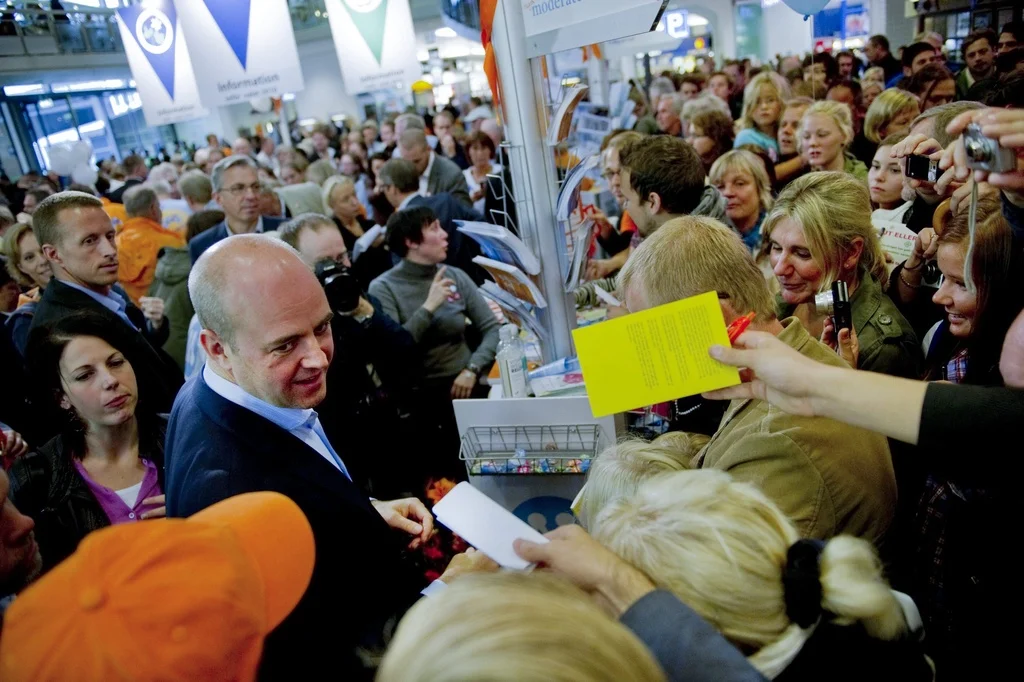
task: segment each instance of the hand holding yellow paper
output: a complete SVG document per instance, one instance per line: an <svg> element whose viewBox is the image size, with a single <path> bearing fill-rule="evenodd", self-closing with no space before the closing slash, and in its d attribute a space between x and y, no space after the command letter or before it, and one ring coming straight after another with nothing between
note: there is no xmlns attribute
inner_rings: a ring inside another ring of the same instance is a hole
<svg viewBox="0 0 1024 682"><path fill-rule="evenodd" d="M739 372L710 358L708 351L712 345L730 346L727 331L716 292L707 293L572 331L593 414L598 417L740 384Z"/></svg>

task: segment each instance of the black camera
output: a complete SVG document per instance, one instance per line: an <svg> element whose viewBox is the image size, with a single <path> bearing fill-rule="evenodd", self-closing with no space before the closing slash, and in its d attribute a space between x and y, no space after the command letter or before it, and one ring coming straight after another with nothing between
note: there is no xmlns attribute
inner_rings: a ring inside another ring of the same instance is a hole
<svg viewBox="0 0 1024 682"><path fill-rule="evenodd" d="M348 267L332 259L323 259L315 265L315 273L324 290L330 306L333 311L340 314L350 314L358 308L362 290L359 282Z"/></svg>
<svg viewBox="0 0 1024 682"><path fill-rule="evenodd" d="M930 159L928 156L912 154L906 157L904 172L906 177L932 183L936 183L941 173L938 168L938 161Z"/></svg>
<svg viewBox="0 0 1024 682"><path fill-rule="evenodd" d="M820 314L828 314L832 319L837 341L840 329L853 330L852 311L846 283L842 281L837 281L832 284L831 291L817 294L815 298L815 309Z"/></svg>

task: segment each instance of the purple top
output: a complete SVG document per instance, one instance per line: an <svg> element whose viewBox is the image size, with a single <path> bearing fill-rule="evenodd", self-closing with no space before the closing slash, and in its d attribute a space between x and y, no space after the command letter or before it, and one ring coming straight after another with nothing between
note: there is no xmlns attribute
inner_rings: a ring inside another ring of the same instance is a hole
<svg viewBox="0 0 1024 682"><path fill-rule="evenodd" d="M73 463L78 473L83 479L104 512L113 525L137 520L143 512L156 507L155 505L143 505L143 500L161 494L156 466L149 460L142 458L145 470L139 494L133 507L128 507L115 491L92 480L89 474L80 461L76 458Z"/></svg>

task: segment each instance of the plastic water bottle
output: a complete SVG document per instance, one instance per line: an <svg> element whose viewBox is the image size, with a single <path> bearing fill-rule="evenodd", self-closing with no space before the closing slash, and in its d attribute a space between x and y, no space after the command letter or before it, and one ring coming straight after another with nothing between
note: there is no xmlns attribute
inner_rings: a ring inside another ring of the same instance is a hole
<svg viewBox="0 0 1024 682"><path fill-rule="evenodd" d="M519 328L513 324L507 324L501 327L498 347L496 355L503 388L503 398L523 398L528 397L527 369L527 359L519 335Z"/></svg>

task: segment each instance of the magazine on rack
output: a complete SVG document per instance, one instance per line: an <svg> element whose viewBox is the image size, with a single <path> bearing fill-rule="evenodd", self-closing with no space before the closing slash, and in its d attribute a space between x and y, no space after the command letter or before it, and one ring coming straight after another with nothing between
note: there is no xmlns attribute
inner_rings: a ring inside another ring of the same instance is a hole
<svg viewBox="0 0 1024 682"><path fill-rule="evenodd" d="M516 266L508 264L481 256L473 257L473 262L482 267L493 277L497 285L512 295L532 305L542 308L547 306L546 300L534 282Z"/></svg>
<svg viewBox="0 0 1024 682"><path fill-rule="evenodd" d="M493 260L516 266L529 275L536 275L540 273L540 262L529 248L513 233L503 226L482 222L455 220L458 231L463 233L474 239L480 246L482 255Z"/></svg>
<svg viewBox="0 0 1024 682"><path fill-rule="evenodd" d="M588 90L588 85L578 84L567 89L548 129L546 139L548 146L554 146L567 139L571 128L574 110Z"/></svg>
<svg viewBox="0 0 1024 682"><path fill-rule="evenodd" d="M500 307L509 321L514 323L522 329L527 329L544 342L549 341L549 335L534 315L529 305L522 301L503 289L493 282L485 281L480 288L481 294L492 301Z"/></svg>
<svg viewBox="0 0 1024 682"><path fill-rule="evenodd" d="M561 272L565 283L566 291L571 291L579 286L591 241L593 222L586 207L593 205L593 198L590 192L583 192L581 184L587 174L597 167L600 156L594 155L585 158L569 171L559 192L556 209L556 217L564 235L564 248L559 248L558 253Z"/></svg>

